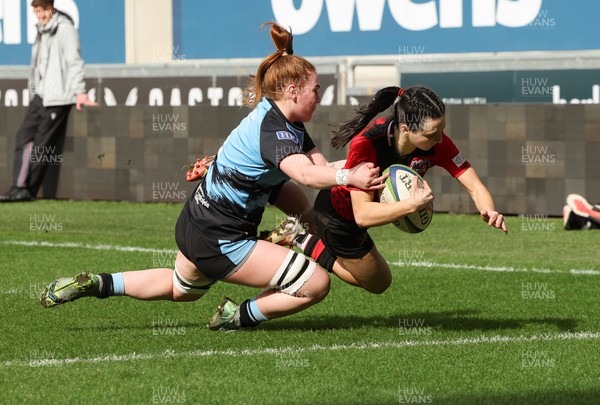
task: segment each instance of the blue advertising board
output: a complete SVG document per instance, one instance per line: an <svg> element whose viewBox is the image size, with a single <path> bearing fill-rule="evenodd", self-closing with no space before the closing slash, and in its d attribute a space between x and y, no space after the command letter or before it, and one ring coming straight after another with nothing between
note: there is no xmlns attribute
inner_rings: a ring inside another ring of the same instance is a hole
<svg viewBox="0 0 600 405"><path fill-rule="evenodd" d="M264 1L222 0L217 1L173 0L174 46L190 59L203 58L235 58L262 57L273 49L268 34L260 30L261 23L273 20L293 29L296 53L307 56L370 55L390 55L409 52L444 53L579 50L600 49L600 24L596 23L600 11L600 2L587 0L321 0L276 0Z"/></svg>
<svg viewBox="0 0 600 405"><path fill-rule="evenodd" d="M74 21L80 35L82 57L86 63L125 63L125 0L55 0L55 7L69 15ZM37 21L30 6L31 0L0 0L0 65L29 65L31 58L31 46L35 39L36 32L35 25Z"/></svg>
<svg viewBox="0 0 600 405"><path fill-rule="evenodd" d="M532 51L585 50L600 49L600 25L595 21L600 12L600 1L578 0L282 0L248 1L244 0L172 0L173 14L164 18L173 20L173 48L187 59L220 58L261 58L274 49L267 34L260 26L267 21L276 21L293 30L295 37L295 48L298 54L307 56L374 55ZM125 0L56 0L56 6L74 15L79 28L83 57L87 63L125 63ZM29 65L31 46L35 36L35 20L28 0L0 0L0 65Z"/></svg>

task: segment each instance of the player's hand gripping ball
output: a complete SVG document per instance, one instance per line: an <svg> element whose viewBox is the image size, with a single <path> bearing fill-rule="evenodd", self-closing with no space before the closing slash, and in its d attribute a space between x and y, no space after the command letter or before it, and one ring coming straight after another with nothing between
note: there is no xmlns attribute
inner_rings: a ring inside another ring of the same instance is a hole
<svg viewBox="0 0 600 405"><path fill-rule="evenodd" d="M424 185L422 177L412 169L404 165L398 164L394 164L384 170L382 174L390 173L385 183L386 187L381 191L380 200L381 203L391 203L406 200L410 198L414 176L417 176L417 180L418 186L422 188ZM432 204L415 212L400 218L393 223L396 227L407 233L419 233L425 230L431 222L433 214Z"/></svg>

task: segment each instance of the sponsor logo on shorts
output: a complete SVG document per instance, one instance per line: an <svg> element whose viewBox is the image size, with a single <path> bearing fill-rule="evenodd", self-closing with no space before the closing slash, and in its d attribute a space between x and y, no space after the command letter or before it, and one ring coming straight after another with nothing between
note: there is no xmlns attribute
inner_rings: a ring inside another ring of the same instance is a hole
<svg viewBox="0 0 600 405"><path fill-rule="evenodd" d="M196 203L201 205L207 208L209 208L209 204L207 200L205 198L200 187L199 186L194 196L194 199Z"/></svg>

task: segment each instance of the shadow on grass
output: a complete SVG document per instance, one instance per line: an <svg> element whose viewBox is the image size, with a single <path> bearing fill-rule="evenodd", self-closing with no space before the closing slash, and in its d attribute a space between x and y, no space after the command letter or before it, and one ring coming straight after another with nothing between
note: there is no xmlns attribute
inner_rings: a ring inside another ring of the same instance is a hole
<svg viewBox="0 0 600 405"><path fill-rule="evenodd" d="M522 328L527 325L537 324L552 326L563 332L574 331L578 323L576 319L548 317L499 319L478 317L479 311L470 309L455 311L399 313L392 315L368 317L364 316L341 315L333 316L323 316L306 319L285 318L262 324L259 329L266 330L297 329L312 330L353 329L365 327L390 328L396 329L401 327L407 330L429 327L435 330L460 331L479 331L512 330Z"/></svg>
<svg viewBox="0 0 600 405"><path fill-rule="evenodd" d="M447 396L441 397L433 396L431 403L466 405L484 405L488 405L543 404L596 404L600 403L600 390L595 389L588 391L557 391L518 393L472 395L474 396L466 395Z"/></svg>
<svg viewBox="0 0 600 405"><path fill-rule="evenodd" d="M247 329L247 331L274 330L304 330L308 331L357 329L366 327L395 329L404 328L409 336L412 329L418 332L419 328L430 328L434 330L457 331L490 331L513 330L536 324L545 325L556 328L561 331L574 331L578 323L576 319L558 318L533 318L497 319L477 317L479 311L470 309L455 311L399 313L393 315L379 316L337 315L328 315L299 319L293 317L273 320L272 322L265 322L257 329ZM206 328L206 324L202 322L178 322L174 325L152 325L118 324L72 327L67 329L71 331L95 330L101 331L136 330L152 330L156 328Z"/></svg>

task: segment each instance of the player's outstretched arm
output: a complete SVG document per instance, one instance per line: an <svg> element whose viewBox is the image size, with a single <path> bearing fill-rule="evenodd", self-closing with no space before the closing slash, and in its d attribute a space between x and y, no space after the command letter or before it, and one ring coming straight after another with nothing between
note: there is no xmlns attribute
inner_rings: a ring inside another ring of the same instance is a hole
<svg viewBox="0 0 600 405"><path fill-rule="evenodd" d="M463 173L457 179L471 197L480 213L481 217L488 225L501 230L506 234L508 234L508 230L503 215L496 211L493 199L491 194L472 167L471 167Z"/></svg>
<svg viewBox="0 0 600 405"><path fill-rule="evenodd" d="M343 169L347 159L329 162L326 158L320 151L319 149L315 147L306 154L313 163L318 166L327 166L332 167L336 169Z"/></svg>
<svg viewBox="0 0 600 405"><path fill-rule="evenodd" d="M317 147L316 147L307 152L306 155L312 162L314 164L318 166L325 166L329 165L329 163L327 159Z"/></svg>
<svg viewBox="0 0 600 405"><path fill-rule="evenodd" d="M382 183L388 176L379 176L379 168L370 163L362 163L350 169L336 169L332 167L315 165L305 154L294 154L286 157L280 162L280 169L292 179L306 186L317 189L331 188L337 185L351 185L360 189L370 191L376 191L386 186Z"/></svg>

